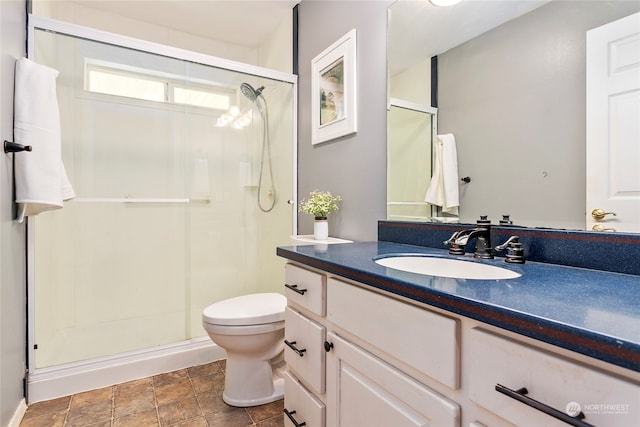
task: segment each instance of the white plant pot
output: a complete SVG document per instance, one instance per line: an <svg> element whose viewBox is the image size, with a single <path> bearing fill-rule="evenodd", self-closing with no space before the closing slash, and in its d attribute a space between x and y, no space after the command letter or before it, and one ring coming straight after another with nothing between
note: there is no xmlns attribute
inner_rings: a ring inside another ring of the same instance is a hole
<svg viewBox="0 0 640 427"><path fill-rule="evenodd" d="M316 218L314 221L314 236L315 240L328 240L328 221L325 217L320 219Z"/></svg>

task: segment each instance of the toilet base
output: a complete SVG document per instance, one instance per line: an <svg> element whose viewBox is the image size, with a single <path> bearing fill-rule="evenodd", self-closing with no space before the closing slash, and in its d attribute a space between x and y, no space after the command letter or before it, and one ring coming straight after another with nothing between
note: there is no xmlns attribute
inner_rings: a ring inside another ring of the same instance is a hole
<svg viewBox="0 0 640 427"><path fill-rule="evenodd" d="M225 387L223 393L223 401L231 406L242 407L256 406L272 402L284 397L284 381L281 372L286 366L281 353L271 360L259 361L240 355L228 353L225 371Z"/></svg>
<svg viewBox="0 0 640 427"><path fill-rule="evenodd" d="M275 378L273 381L273 393L268 396L260 398L247 400L245 399L235 399L231 397L227 396L226 392L224 392L222 397L224 402L231 406L238 407L248 407L257 406L273 402L282 399L284 396L284 378Z"/></svg>

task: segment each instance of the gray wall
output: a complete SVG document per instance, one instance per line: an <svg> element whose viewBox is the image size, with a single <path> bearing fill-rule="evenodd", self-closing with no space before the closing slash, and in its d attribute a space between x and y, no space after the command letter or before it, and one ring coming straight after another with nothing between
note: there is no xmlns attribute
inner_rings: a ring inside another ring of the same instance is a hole
<svg viewBox="0 0 640 427"><path fill-rule="evenodd" d="M472 177L471 183L462 187L460 215L463 222L474 222L480 214L488 214L495 224L503 213L510 213L515 223L522 225L577 229L585 228L586 94L586 52L585 31L639 10L639 2L581 1L555 1L438 56L439 133L454 133L456 137L460 175Z"/></svg>
<svg viewBox="0 0 640 427"><path fill-rule="evenodd" d="M358 241L377 240L377 221L386 217L386 30L387 8L391 1L325 1L303 0L299 7L299 81L298 136L298 198L302 199L315 189L330 191L343 197L341 209L329 217L330 235ZM356 134L312 146L311 141L311 62L313 58L353 28L357 30L357 86L358 130ZM298 234L312 234L312 218L305 214L299 214Z"/></svg>
<svg viewBox="0 0 640 427"><path fill-rule="evenodd" d="M12 156L1 153L0 158L0 412L0 426L7 426L23 398L23 389L22 380L24 376L25 360L26 313L25 256L25 227L12 220ZM25 2L21 0L1 0L0 5L0 139L13 140L13 88L15 60L25 54L25 25L26 19Z"/></svg>

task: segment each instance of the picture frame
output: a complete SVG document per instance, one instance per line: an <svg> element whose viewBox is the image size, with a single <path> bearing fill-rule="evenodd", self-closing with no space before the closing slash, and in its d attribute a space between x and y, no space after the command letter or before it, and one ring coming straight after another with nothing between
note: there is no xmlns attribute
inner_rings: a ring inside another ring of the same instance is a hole
<svg viewBox="0 0 640 427"><path fill-rule="evenodd" d="M312 144L317 144L357 132L357 89L356 66L356 30L353 29L312 59L312 67Z"/></svg>

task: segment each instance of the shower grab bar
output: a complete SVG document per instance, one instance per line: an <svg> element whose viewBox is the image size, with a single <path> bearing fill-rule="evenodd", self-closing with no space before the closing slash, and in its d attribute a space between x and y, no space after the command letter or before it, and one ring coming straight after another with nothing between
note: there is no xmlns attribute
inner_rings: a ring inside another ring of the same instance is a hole
<svg viewBox="0 0 640 427"><path fill-rule="evenodd" d="M386 203L388 204L386 205L402 205L421 206L429 204L427 202L411 201L390 201Z"/></svg>
<svg viewBox="0 0 640 427"><path fill-rule="evenodd" d="M208 203L212 202L210 198L146 198L136 198L127 197L123 198L76 198L69 200L76 202L109 203L189 203L191 202Z"/></svg>
<svg viewBox="0 0 640 427"><path fill-rule="evenodd" d="M393 220L416 220L428 222L431 220L431 217L423 216L403 215L398 215L390 214L388 219Z"/></svg>
<svg viewBox="0 0 640 427"><path fill-rule="evenodd" d="M75 198L70 200L71 202L92 203L189 203L191 199L187 198L141 198L125 197L123 198Z"/></svg>

